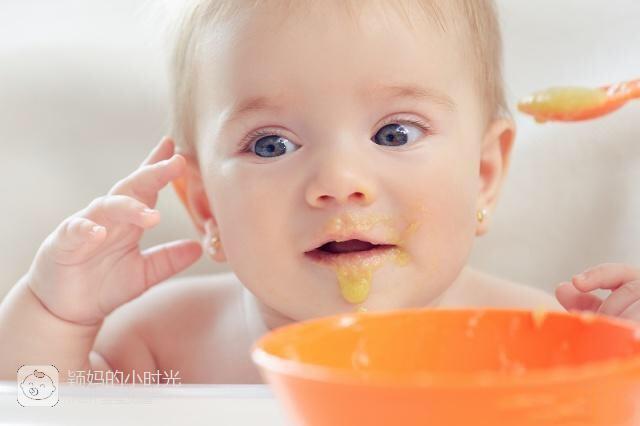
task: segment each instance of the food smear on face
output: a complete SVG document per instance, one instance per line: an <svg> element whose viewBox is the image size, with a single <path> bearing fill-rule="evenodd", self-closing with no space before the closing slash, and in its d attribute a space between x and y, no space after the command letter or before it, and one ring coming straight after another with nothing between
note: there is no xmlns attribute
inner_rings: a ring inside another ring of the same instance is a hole
<svg viewBox="0 0 640 426"><path fill-rule="evenodd" d="M328 234L344 234L352 232L364 232L371 229L378 224L382 224L388 230L392 229L392 219L390 215L377 214L357 215L350 212L341 216L333 218L326 224L324 231Z"/></svg>
<svg viewBox="0 0 640 426"><path fill-rule="evenodd" d="M374 271L378 269L388 260L392 260L399 266L405 266L408 262L408 254L403 250L396 247L391 249L386 252L369 256L366 259L358 260L354 258L352 261L336 262L336 272L342 297L348 302L354 304L358 304L364 302L370 293L372 280Z"/></svg>
<svg viewBox="0 0 640 426"><path fill-rule="evenodd" d="M343 298L349 303L356 304L364 302L368 296L371 288L372 274L372 268L362 268L338 267L337 272L338 281Z"/></svg>
<svg viewBox="0 0 640 426"><path fill-rule="evenodd" d="M370 294L373 277L373 273L389 261L401 266L408 264L410 257L408 253L396 244L404 243L411 234L415 233L419 226L417 221L410 223L405 231L401 234L394 230L392 219L389 215L375 215L357 216L353 214L348 214L330 220L324 231L331 235L347 235L354 232L365 232L380 224L385 227L387 235L384 245L379 245L367 250L348 252L332 257L328 262L335 270L340 292L344 300L352 304L362 304ZM361 306L355 309L361 313L367 309Z"/></svg>

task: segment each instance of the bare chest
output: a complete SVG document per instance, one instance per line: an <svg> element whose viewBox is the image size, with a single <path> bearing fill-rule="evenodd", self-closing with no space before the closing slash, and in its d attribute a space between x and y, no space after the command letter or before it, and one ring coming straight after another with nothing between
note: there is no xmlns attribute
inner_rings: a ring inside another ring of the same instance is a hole
<svg viewBox="0 0 640 426"><path fill-rule="evenodd" d="M171 332L167 332L156 347L156 361L160 370L179 372L182 383L230 384L235 383L264 383L251 360L250 352L255 338L239 310L229 309L212 316L195 313L180 324L180 317L173 321Z"/></svg>

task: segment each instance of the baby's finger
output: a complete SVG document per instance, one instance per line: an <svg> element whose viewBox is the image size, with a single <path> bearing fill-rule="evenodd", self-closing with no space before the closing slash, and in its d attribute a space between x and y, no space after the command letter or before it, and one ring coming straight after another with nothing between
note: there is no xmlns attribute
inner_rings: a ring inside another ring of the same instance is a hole
<svg viewBox="0 0 640 426"><path fill-rule="evenodd" d="M636 280L625 284L614 290L601 305L598 312L606 315L619 316L624 311L637 301L640 301L640 280Z"/></svg>
<svg viewBox="0 0 640 426"><path fill-rule="evenodd" d="M65 252L71 252L76 250L88 242L93 241L101 241L106 233L106 229L94 222L84 217L76 217L72 216L63 222L60 227L56 230L53 243L58 251Z"/></svg>
<svg viewBox="0 0 640 426"><path fill-rule="evenodd" d="M94 249L104 242L107 232L105 228L86 218L72 216L63 222L45 242L43 246L45 256L49 256L56 264L70 265L84 261Z"/></svg>
<svg viewBox="0 0 640 426"><path fill-rule="evenodd" d="M602 303L602 300L598 297L592 294L582 292L574 287L574 285L570 282L562 282L556 287L555 294L558 301L568 311L572 310L596 312Z"/></svg>
<svg viewBox="0 0 640 426"><path fill-rule="evenodd" d="M172 140L168 137L163 137L160 142L151 152L147 157L141 164L140 167L156 163L159 161L173 157L174 151L174 144Z"/></svg>
<svg viewBox="0 0 640 426"><path fill-rule="evenodd" d="M136 225L142 228L149 228L158 224L160 220L160 214L158 210L150 209L147 205L132 197L124 195L107 195L96 199L84 210L80 214L98 223L106 225L116 223L124 223Z"/></svg>
<svg viewBox="0 0 640 426"><path fill-rule="evenodd" d="M588 292L599 288L613 290L628 282L640 279L640 270L627 264L617 263L605 263L589 269L584 272L573 277L572 281L576 288L584 292Z"/></svg>
<svg viewBox="0 0 640 426"><path fill-rule="evenodd" d="M202 247L197 241L189 240L178 240L145 250L142 254L144 258L145 268L145 289L159 283L185 269L196 261L202 255Z"/></svg>
<svg viewBox="0 0 640 426"><path fill-rule="evenodd" d="M116 184L109 192L110 195L127 195L135 198L153 207L157 199L157 193L171 181L181 175L185 169L186 163L185 158L180 155L174 155L169 159L160 161L156 163L139 168L130 175Z"/></svg>
<svg viewBox="0 0 640 426"><path fill-rule="evenodd" d="M622 312L619 316L621 318L628 319L636 321L640 321L640 301L637 301L633 303Z"/></svg>

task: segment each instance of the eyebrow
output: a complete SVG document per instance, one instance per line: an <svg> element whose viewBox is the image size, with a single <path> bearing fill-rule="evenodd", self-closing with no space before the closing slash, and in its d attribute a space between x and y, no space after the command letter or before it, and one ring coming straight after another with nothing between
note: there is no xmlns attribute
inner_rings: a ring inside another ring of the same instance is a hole
<svg viewBox="0 0 640 426"><path fill-rule="evenodd" d="M368 87L361 92L361 97L369 101L377 99L410 99L420 101L426 101L437 105L450 112L456 111L456 104L450 96L435 90L415 85L375 85L372 87ZM273 110L277 111L283 108L278 103L265 96L257 96L248 99L237 104L230 109L224 121L227 124L239 120L248 115L261 111Z"/></svg>
<svg viewBox="0 0 640 426"><path fill-rule="evenodd" d="M442 107L447 110L452 112L456 110L456 104L451 97L434 89L423 87L416 85L374 85L373 87L367 88L364 92L363 97L371 99L380 98L394 99L407 98L420 101L425 101L433 103Z"/></svg>

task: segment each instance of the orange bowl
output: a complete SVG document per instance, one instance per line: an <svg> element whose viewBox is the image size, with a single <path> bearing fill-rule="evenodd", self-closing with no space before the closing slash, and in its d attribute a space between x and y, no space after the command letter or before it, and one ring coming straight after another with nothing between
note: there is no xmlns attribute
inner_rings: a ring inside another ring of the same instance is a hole
<svg viewBox="0 0 640 426"><path fill-rule="evenodd" d="M500 425L519 426L566 425L597 426L640 425L640 325L630 321L590 314L494 309L414 309L375 313L345 314L301 322L271 331L256 342L251 356L295 425Z"/></svg>

